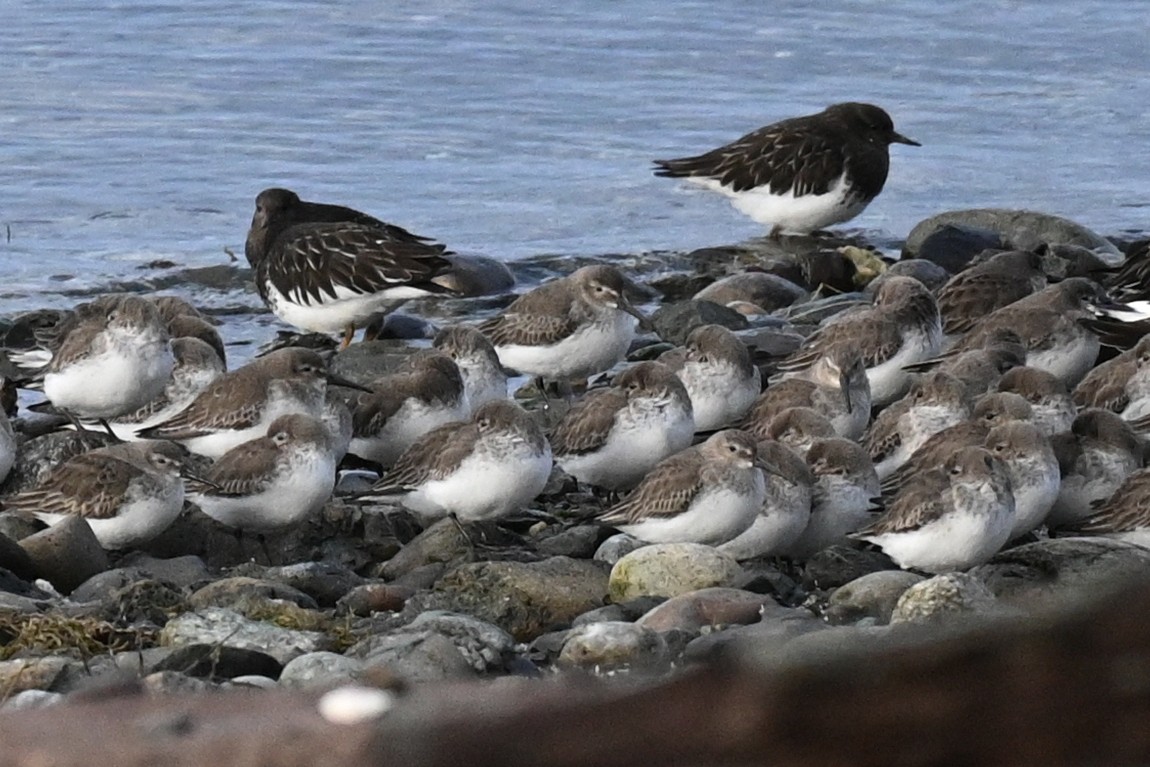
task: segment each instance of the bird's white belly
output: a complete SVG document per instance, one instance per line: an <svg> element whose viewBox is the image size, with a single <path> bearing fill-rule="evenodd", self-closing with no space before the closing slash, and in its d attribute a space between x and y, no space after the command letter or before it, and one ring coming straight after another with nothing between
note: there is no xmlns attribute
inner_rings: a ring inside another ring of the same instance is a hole
<svg viewBox="0 0 1150 767"><path fill-rule="evenodd" d="M225 496L197 495L192 499L207 515L228 526L244 530L267 531L295 524L321 508L331 496L335 481L335 463L329 454L315 459L295 461L289 470L282 471L268 488L261 492L247 496Z"/></svg>
<svg viewBox="0 0 1150 767"><path fill-rule="evenodd" d="M642 540L652 543L689 542L717 545L730 541L752 525L764 501L764 486L760 481L757 492L741 494L725 489L707 491L696 497L685 511L674 516L650 518L631 524L615 525L619 530Z"/></svg>
<svg viewBox="0 0 1150 767"><path fill-rule="evenodd" d="M166 341L161 343L141 344L137 349L129 350L117 344L104 353L70 364L61 371L47 373L44 378L44 393L56 407L90 418L111 418L136 409L161 394L171 373L174 362Z"/></svg>
<svg viewBox="0 0 1150 767"><path fill-rule="evenodd" d="M614 490L627 489L638 483L658 462L690 445L694 431L694 420L683 409L674 408L662 419L646 419L631 425L616 425L603 445L595 452L562 456L556 461L564 471L581 481Z"/></svg>
<svg viewBox="0 0 1150 767"><path fill-rule="evenodd" d="M277 316L286 323L307 331L323 333L343 332L349 326L361 327L375 313L391 309L401 300L430 295L427 291L407 286L400 286L369 294L354 292L342 287L335 287L336 297L324 296L323 300L309 305L300 303L283 295L272 284L267 283L268 305Z"/></svg>
<svg viewBox="0 0 1150 767"><path fill-rule="evenodd" d="M524 374L556 380L584 379L594 374L608 370L623 358L633 338L637 320L630 315L615 311L613 321L584 327L553 345L540 346L511 344L496 347L497 354L502 365Z"/></svg>
<svg viewBox="0 0 1150 767"><path fill-rule="evenodd" d="M870 201L849 194L850 188L843 174L825 194L808 194L795 197L791 191L780 194L772 194L768 184L738 193L714 179L698 177L686 179L692 182L728 196L736 209L761 224L780 227L785 231L803 234L849 220L863 211Z"/></svg>
<svg viewBox="0 0 1150 767"><path fill-rule="evenodd" d="M539 454L525 445L516 455L504 455L496 458L486 455L473 455L464 460L457 469L444 479L430 481L404 496L403 505L419 514L428 522L454 512L462 520L483 520L499 518L526 505L541 492L549 477L552 467L552 458L549 447Z"/></svg>

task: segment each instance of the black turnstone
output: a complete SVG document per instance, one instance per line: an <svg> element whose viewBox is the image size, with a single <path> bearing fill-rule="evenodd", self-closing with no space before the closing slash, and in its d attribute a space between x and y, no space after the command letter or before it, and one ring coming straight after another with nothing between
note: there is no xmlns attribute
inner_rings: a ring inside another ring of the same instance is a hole
<svg viewBox="0 0 1150 767"><path fill-rule="evenodd" d="M855 218L882 191L889 171L889 144L921 145L895 131L889 113L872 104L849 102L829 106L818 114L784 120L759 129L727 145L695 157L656 161L656 176L681 178L729 196L735 208L758 222L771 226L771 237L777 239L783 231L804 234Z"/></svg>

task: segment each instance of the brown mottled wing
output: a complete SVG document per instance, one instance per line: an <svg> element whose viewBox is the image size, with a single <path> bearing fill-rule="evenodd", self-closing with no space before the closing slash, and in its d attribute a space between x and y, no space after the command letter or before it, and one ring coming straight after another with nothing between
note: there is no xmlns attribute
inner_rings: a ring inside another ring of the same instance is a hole
<svg viewBox="0 0 1150 767"><path fill-rule="evenodd" d="M903 341L898 325L887 318L879 310L859 312L848 322L836 322L822 327L806 341L802 347L780 363L777 368L782 371L798 371L807 369L823 356L834 351L854 351L860 354L865 367L873 368L894 357L902 347Z"/></svg>
<svg viewBox="0 0 1150 767"><path fill-rule="evenodd" d="M596 450L604 444L615 422L616 415L626 404L626 395L615 389L603 389L589 392L569 410L556 426L549 438L554 455L558 456L583 454Z"/></svg>
<svg viewBox="0 0 1150 767"><path fill-rule="evenodd" d="M736 192L741 192L768 184L772 193L781 194L790 191L796 196L826 193L845 170L845 159L841 137L808 127L808 118L797 118L777 123L752 132L729 144L698 156L680 159L655 161L656 175L666 177L709 177Z"/></svg>
<svg viewBox="0 0 1150 767"><path fill-rule="evenodd" d="M445 246L412 238L400 239L386 229L353 222L301 223L288 228L272 243L268 257L257 262L257 284L264 299L268 281L281 293L298 304L309 305L338 297L337 288L357 294L372 294L400 285L413 285L435 293L446 290L430 281L449 267Z"/></svg>
<svg viewBox="0 0 1150 767"><path fill-rule="evenodd" d="M1132 358L1127 357L1128 361L1115 360L1110 364L1100 366L1091 371L1073 390L1072 395L1075 405L1080 409L1090 407L1100 408L1119 413L1129 404L1129 398L1125 390L1125 380L1136 371L1136 364ZM1120 366L1128 370L1120 370L1115 367Z"/></svg>
<svg viewBox="0 0 1150 767"><path fill-rule="evenodd" d="M501 315L481 323L478 328L491 342L494 346L527 345L533 346L554 344L571 335L579 326L580 319L574 312L573 300L563 283L553 281L519 297L506 308Z"/></svg>
<svg viewBox="0 0 1150 767"><path fill-rule="evenodd" d="M931 436L910 456L909 460L882 482L883 491L887 492L902 487L914 478L918 473L938 467L946 461L957 450L963 447L982 445L991 427L986 421L966 421L945 429Z"/></svg>
<svg viewBox="0 0 1150 767"><path fill-rule="evenodd" d="M1150 470L1142 469L1130 475L1110 498L1098 501L1093 504L1094 512L1079 523L1068 527L1078 532L1099 534L1125 532L1150 527Z"/></svg>
<svg viewBox="0 0 1150 767"><path fill-rule="evenodd" d="M257 493L265 489L276 473L279 452L274 442L268 437L262 437L242 444L228 451L213 464L204 477L206 483L195 483L193 491L205 495L228 496L239 496Z"/></svg>
<svg viewBox="0 0 1150 767"><path fill-rule="evenodd" d="M3 501L3 508L26 514L38 512L79 516L91 519L103 519L115 517L130 483L141 472L129 463L98 452L91 452L75 456L53 470L37 488L23 492Z"/></svg>
<svg viewBox="0 0 1150 767"><path fill-rule="evenodd" d="M426 481L441 479L453 472L471 454L480 435L478 426L473 423L456 422L443 425L429 432L419 439L400 456L391 470L372 487L372 492L393 492L412 489Z"/></svg>
<svg viewBox="0 0 1150 767"><path fill-rule="evenodd" d="M1033 292L1029 281L1003 273L993 272L954 275L940 290L937 299L944 332L948 334L966 333L988 314L1029 295Z"/></svg>
<svg viewBox="0 0 1150 767"><path fill-rule="evenodd" d="M810 407L812 403L812 395L817 386L812 382L797 378L790 378L771 384L755 401L743 421L743 427L761 424L764 426L772 418L787 409L793 407Z"/></svg>
<svg viewBox="0 0 1150 767"><path fill-rule="evenodd" d="M55 350L47 368L47 372L57 372L66 365L83 359L98 351L92 344L105 329L104 324L98 321L89 321L76 324L62 339L59 348Z"/></svg>
<svg viewBox="0 0 1150 767"><path fill-rule="evenodd" d="M1060 473L1063 478L1073 473L1076 469L1078 461L1082 454L1081 445L1073 434L1068 431L1051 436L1050 441L1051 446L1059 463Z"/></svg>
<svg viewBox="0 0 1150 767"><path fill-rule="evenodd" d="M408 389L400 384L381 391L360 394L352 406L352 437L372 437L378 435L390 420L401 408L408 397Z"/></svg>
<svg viewBox="0 0 1150 767"><path fill-rule="evenodd" d="M852 536L861 538L915 530L938 519L945 513L950 495L949 475L945 469L937 468L918 475L887 503L885 512L871 524Z"/></svg>
<svg viewBox="0 0 1150 767"><path fill-rule="evenodd" d="M901 444L902 436L898 427L898 411L890 407L881 412L864 436L862 446L866 450L872 461L877 462L885 459L897 450Z"/></svg>
<svg viewBox="0 0 1150 767"><path fill-rule="evenodd" d="M685 511L702 488L703 457L697 449L692 448L676 454L659 463L624 500L598 517L599 521L609 524L633 524L648 518L669 517Z"/></svg>
<svg viewBox="0 0 1150 767"><path fill-rule="evenodd" d="M197 396L187 408L161 423L140 431L139 436L150 439L184 440L211 434L217 431L250 428L259 422L266 399L266 387L238 386L235 377L224 377L216 380ZM249 391L252 398L242 403L236 399Z"/></svg>

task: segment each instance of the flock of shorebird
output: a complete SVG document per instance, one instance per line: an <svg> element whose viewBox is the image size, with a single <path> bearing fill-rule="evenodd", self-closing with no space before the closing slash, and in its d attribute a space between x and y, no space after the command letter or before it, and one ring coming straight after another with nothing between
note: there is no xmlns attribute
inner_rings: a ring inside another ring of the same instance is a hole
<svg viewBox="0 0 1150 767"><path fill-rule="evenodd" d="M412 352L401 371L366 384L336 377L316 350L281 348L231 371L214 324L178 296L105 295L41 324L31 345L8 356L29 371L20 385L41 388L50 406L82 429L106 429L118 442L73 456L46 473L38 486L3 499L3 508L52 522L81 515L107 549L133 547L163 532L189 500L217 521L239 530L266 531L294 525L328 502L347 453L379 468L380 478L360 497L401 503L427 522L450 515L464 521L498 519L521 511L540 494L555 468L610 495L599 520L647 542L690 541L714 545L738 558L783 556L802 559L832 545L862 540L878 546L901 566L940 573L984 562L1008 542L1044 527L1115 536L1150 544L1150 478L1138 433L1150 428L1150 339L1099 366L1099 312L1124 310L1097 281L1080 276L1049 282L1039 252L986 253L934 292L910 276L883 275L870 303L827 319L792 355L771 362L769 381L738 334L716 324L696 327L683 346L623 368L608 385L590 387L548 428L508 397L509 372L570 384L612 370L623 361L646 317L633 303L634 284L614 265L587 266L524 293L491 320L442 328L430 348ZM451 293L446 247L350 208L304 201L289 190L260 192L245 248L261 299L285 322L303 330L342 334L345 347L370 316L407 297ZM738 208L782 231L803 233L856 216L883 188L891 143L911 144L878 106L851 103L770 126L699 157L657 163L661 175L692 178L732 196ZM0 476L9 473L18 447L12 423L0 413ZM190 469L189 452L207 459Z"/></svg>

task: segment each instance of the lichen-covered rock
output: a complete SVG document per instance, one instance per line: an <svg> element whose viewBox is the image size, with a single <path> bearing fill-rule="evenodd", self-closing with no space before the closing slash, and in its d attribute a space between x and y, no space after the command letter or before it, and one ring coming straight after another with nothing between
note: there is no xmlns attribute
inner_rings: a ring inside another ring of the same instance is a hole
<svg viewBox="0 0 1150 767"><path fill-rule="evenodd" d="M332 652L321 651L301 655L288 662L283 668L278 680L281 686L298 689L317 687L326 687L358 681L362 678L365 666L360 659Z"/></svg>
<svg viewBox="0 0 1150 767"><path fill-rule="evenodd" d="M907 588L899 598L891 615L890 624L911 623L937 623L974 615L987 617L999 612L999 605L994 596L978 578L966 573L948 573L923 580Z"/></svg>
<svg viewBox="0 0 1150 767"><path fill-rule="evenodd" d="M52 691L56 683L65 673L70 663L68 659L56 655L38 658L24 658L5 661L0 661L0 696L11 695L27 690L43 690Z"/></svg>
<svg viewBox="0 0 1150 767"><path fill-rule="evenodd" d="M672 597L705 588L730 585L740 574L742 569L734 558L710 546L692 543L668 543L645 546L626 555L616 562L610 573L610 596L613 601L624 601L642 596L659 596Z"/></svg>
<svg viewBox="0 0 1150 767"><path fill-rule="evenodd" d="M658 632L635 623L619 622L601 622L584 625L569 632L558 657L558 665L606 671L630 667L648 668L659 664L666 656L666 644Z"/></svg>
<svg viewBox="0 0 1150 767"><path fill-rule="evenodd" d="M866 618L873 618L879 623L888 623L899 599L908 588L923 580L923 576L902 570L885 570L864 575L839 587L831 594L826 614L829 621L838 624L850 623Z"/></svg>
<svg viewBox="0 0 1150 767"><path fill-rule="evenodd" d="M276 659L281 664L285 664L296 656L315 651L333 649L334 642L323 632L287 629L267 622L250 619L234 611L222 608L211 607L197 612L186 613L169 621L161 631L160 640L164 646L178 646L190 644L214 644L261 651Z"/></svg>
<svg viewBox="0 0 1150 767"><path fill-rule="evenodd" d="M422 682L473 677L477 673L475 669L464 657L452 639L434 630L416 630L402 629L393 633L373 636L351 648L347 653L352 657L360 659L365 666L381 667L394 676L407 682Z"/></svg>
<svg viewBox="0 0 1150 767"><path fill-rule="evenodd" d="M196 609L211 607L225 607L244 612L246 606L266 604L271 601L287 601L306 609L317 609L318 605L311 597L299 590L281 583L249 577L238 576L221 579L206 585L189 596L189 604Z"/></svg>

